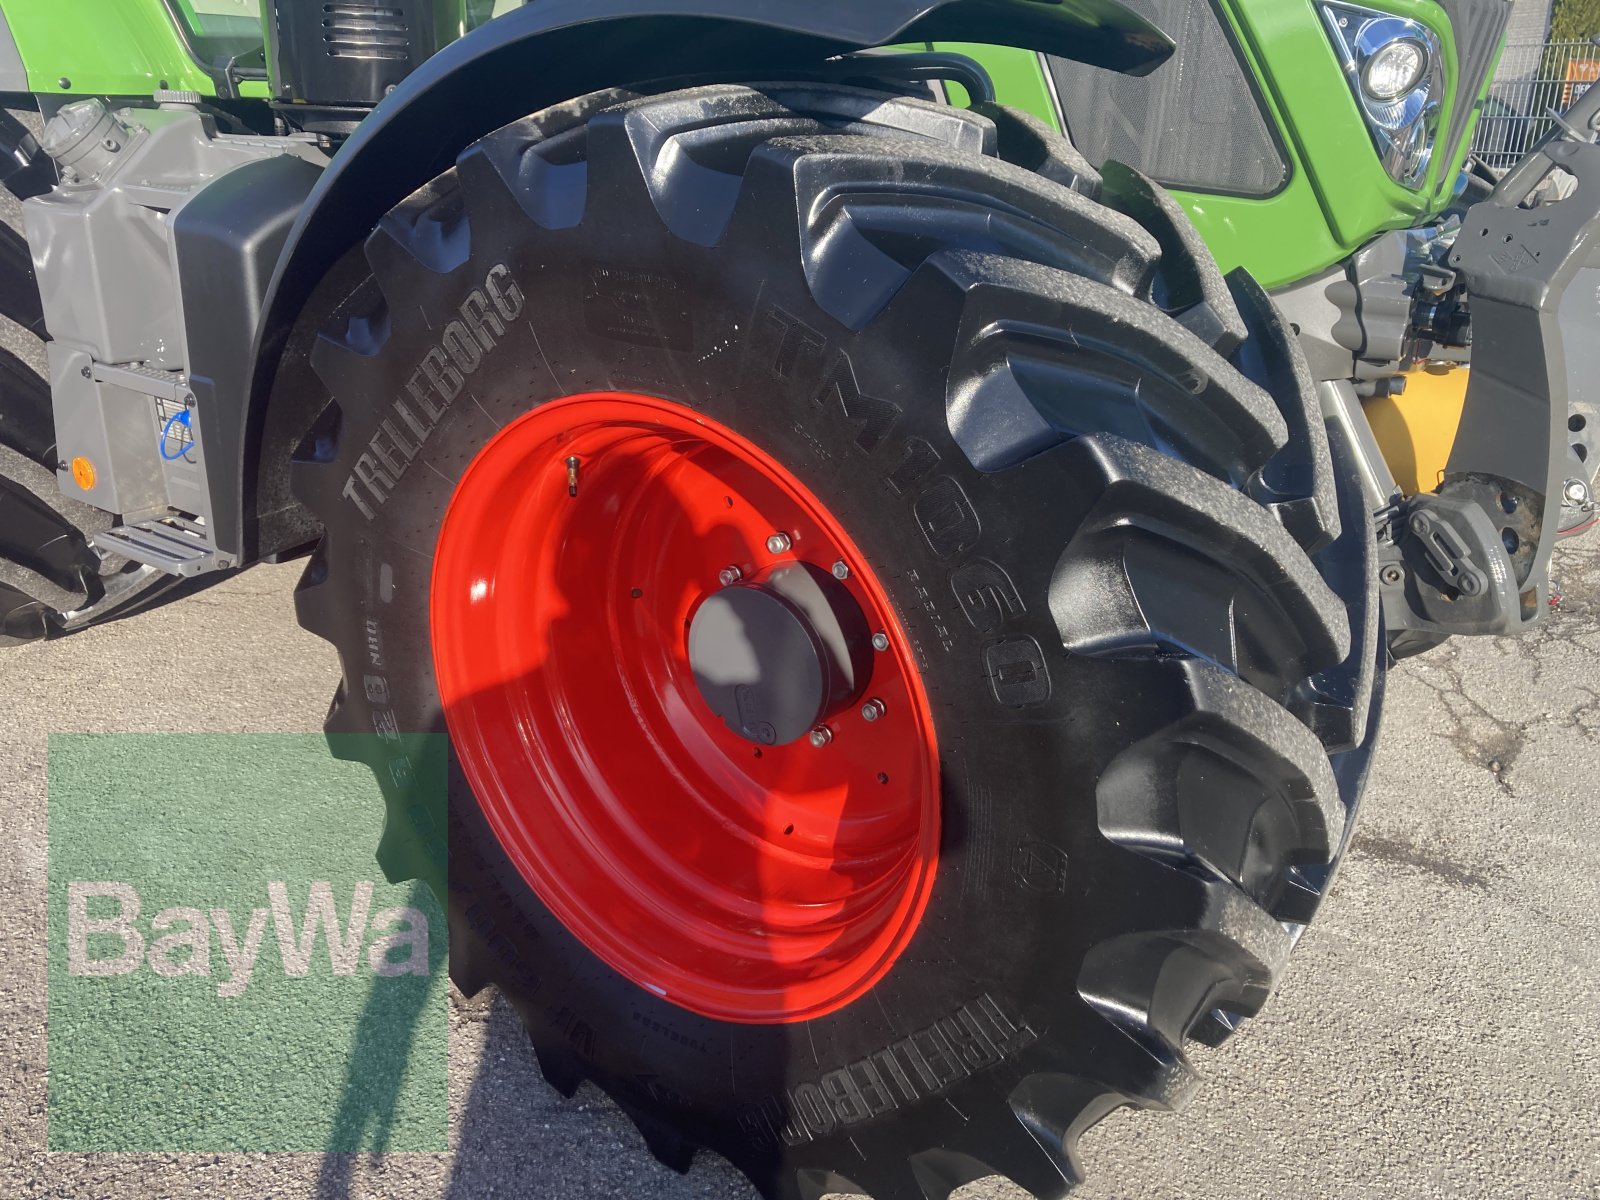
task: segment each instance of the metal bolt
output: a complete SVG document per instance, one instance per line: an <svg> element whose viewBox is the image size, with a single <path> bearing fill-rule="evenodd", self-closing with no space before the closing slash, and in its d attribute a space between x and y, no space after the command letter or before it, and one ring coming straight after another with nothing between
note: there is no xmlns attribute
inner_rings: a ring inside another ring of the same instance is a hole
<svg viewBox="0 0 1600 1200"><path fill-rule="evenodd" d="M1588 503L1591 497L1589 485L1583 479L1570 479L1565 482L1564 489L1564 499L1567 504L1575 506L1581 506Z"/></svg>
<svg viewBox="0 0 1600 1200"><path fill-rule="evenodd" d="M833 739L833 733L826 725L815 727L809 734L809 740L812 747L820 749L827 746Z"/></svg>
<svg viewBox="0 0 1600 1200"><path fill-rule="evenodd" d="M884 716L886 712L886 706L881 699L873 698L864 703L861 709L861 717L868 722L875 722Z"/></svg>
<svg viewBox="0 0 1600 1200"><path fill-rule="evenodd" d="M731 565L722 569L719 573L719 582L724 587L731 587L742 579L742 572L738 566Z"/></svg>
<svg viewBox="0 0 1600 1200"><path fill-rule="evenodd" d="M1397 565L1391 564L1382 568L1380 575L1382 582L1387 585L1396 585L1402 582L1404 577L1403 569Z"/></svg>
<svg viewBox="0 0 1600 1200"><path fill-rule="evenodd" d="M889 650L890 641L887 634L883 632L879 632L872 635L871 643L875 651L882 652Z"/></svg>
<svg viewBox="0 0 1600 1200"><path fill-rule="evenodd" d="M85 365L80 368L80 374L83 378L88 379L92 378L92 372L89 366Z"/></svg>
<svg viewBox="0 0 1600 1200"><path fill-rule="evenodd" d="M773 534L767 539L766 548L772 554L782 554L790 550L793 542L788 534L780 531Z"/></svg>
<svg viewBox="0 0 1600 1200"><path fill-rule="evenodd" d="M842 559L834 563L831 569L833 575L837 580L844 581L850 578L851 573L849 567Z"/></svg>

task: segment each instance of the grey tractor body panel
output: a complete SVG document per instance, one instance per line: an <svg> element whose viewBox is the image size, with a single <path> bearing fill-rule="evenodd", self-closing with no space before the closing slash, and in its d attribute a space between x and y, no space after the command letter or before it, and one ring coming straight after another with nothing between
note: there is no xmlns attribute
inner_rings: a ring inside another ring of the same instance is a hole
<svg viewBox="0 0 1600 1200"><path fill-rule="evenodd" d="M1334 339L1334 330L1351 319L1348 301L1350 294L1348 276L1342 264L1272 293L1272 297L1287 321L1298 331L1298 339L1314 379L1321 381L1346 380L1355 375L1355 356L1351 348Z"/></svg>
<svg viewBox="0 0 1600 1200"><path fill-rule="evenodd" d="M1595 482L1600 473L1600 266L1590 265L1583 268L1569 286L1560 306L1559 319L1566 357L1570 412L1568 434L1568 489L1573 482L1581 483L1587 499L1567 498L1566 505L1583 511L1572 515L1569 524L1576 524L1595 511Z"/></svg>
<svg viewBox="0 0 1600 1200"><path fill-rule="evenodd" d="M217 247L215 206L202 202L209 189L223 185L232 201L241 189L225 182L232 172L287 158L297 182L296 210L324 158L312 139L222 135L211 118L188 104L101 114L83 108L77 125L95 131L92 145L47 126L44 144L58 154L64 185L23 203L24 219L51 342L49 359L59 459L58 479L63 493L119 515L122 523L95 538L96 547L177 574L193 574L238 561L232 549L218 549L216 491L229 524L235 523L240 482L228 436L238 426L212 404L202 411L192 381L198 367L209 400L213 378L240 370L218 360L229 353L246 362L265 281L289 222L280 210L265 215L244 205L232 214L230 240L247 248L232 256ZM77 458L93 465L93 478L75 476L70 466ZM209 242L211 254L185 252L189 240ZM209 467L217 444L229 447L219 469ZM198 201L201 216L185 216Z"/></svg>
<svg viewBox="0 0 1600 1200"><path fill-rule="evenodd" d="M214 181L173 217L172 228L188 352L188 382L200 428L206 431L206 452L211 461L230 464L244 461L251 438L243 397L249 396L256 336L270 279L291 227L322 170L304 157L281 155L244 164ZM209 480L209 507L217 548L239 561L241 548L232 535L241 525L249 477L220 472ZM286 504L288 497L256 496L251 515Z"/></svg>
<svg viewBox="0 0 1600 1200"><path fill-rule="evenodd" d="M1347 379L1328 379L1318 383L1318 395L1324 418L1341 430L1360 480L1369 513L1376 513L1393 504L1400 491L1371 427L1364 414L1353 384Z"/></svg>

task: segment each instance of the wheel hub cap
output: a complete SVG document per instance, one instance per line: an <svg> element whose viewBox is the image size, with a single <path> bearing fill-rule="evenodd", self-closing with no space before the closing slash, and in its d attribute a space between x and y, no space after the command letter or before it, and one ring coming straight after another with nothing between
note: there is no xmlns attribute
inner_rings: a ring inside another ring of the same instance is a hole
<svg viewBox="0 0 1600 1200"><path fill-rule="evenodd" d="M870 669L870 629L858 605L842 585L807 563L776 567L761 582L739 583L705 599L696 611L688 635L689 661L705 704L737 735L760 745L786 745L806 736L827 717L837 714L855 698Z"/></svg>

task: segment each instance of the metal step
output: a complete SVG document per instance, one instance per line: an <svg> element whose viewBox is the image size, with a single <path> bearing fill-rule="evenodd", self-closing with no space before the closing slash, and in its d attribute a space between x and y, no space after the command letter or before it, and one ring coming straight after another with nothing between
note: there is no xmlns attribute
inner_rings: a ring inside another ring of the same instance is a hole
<svg viewBox="0 0 1600 1200"><path fill-rule="evenodd" d="M93 545L103 553L113 553L171 574L186 577L200 574L213 568L213 552L201 527L192 522L172 523L152 520L113 528L93 536Z"/></svg>

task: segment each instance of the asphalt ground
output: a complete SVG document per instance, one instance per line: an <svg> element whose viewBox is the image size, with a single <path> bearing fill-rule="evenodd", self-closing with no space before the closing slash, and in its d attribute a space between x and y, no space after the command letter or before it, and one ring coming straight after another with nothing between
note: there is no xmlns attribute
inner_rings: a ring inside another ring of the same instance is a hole
<svg viewBox="0 0 1600 1200"><path fill-rule="evenodd" d="M1088 1200L1140 1197L1600 1197L1600 835L1594 782L1600 767L1600 537L1560 553L1561 610L1542 632L1519 641L1458 641L1392 672L1386 726L1359 836L1319 921L1305 936L1278 997L1226 1047L1193 1055L1206 1084L1186 1115L1119 1112L1083 1140ZM590 1088L565 1102L543 1083L507 1007L489 995L450 999L450 1152L443 1154L152 1155L46 1153L46 735L53 731L303 731L318 727L336 676L330 650L295 627L290 600L297 567L263 567L123 623L0 655L0 1026L0 1197L236 1197L553 1198L750 1198L751 1190L727 1164L704 1154L682 1178L657 1166L623 1117ZM1016 1193L992 1181L963 1189L963 1200L996 1200Z"/></svg>

